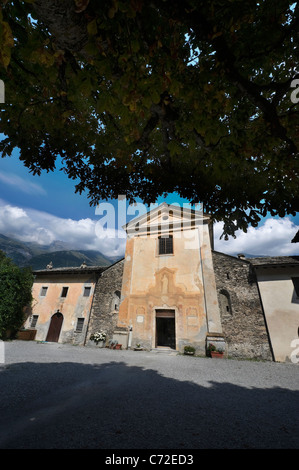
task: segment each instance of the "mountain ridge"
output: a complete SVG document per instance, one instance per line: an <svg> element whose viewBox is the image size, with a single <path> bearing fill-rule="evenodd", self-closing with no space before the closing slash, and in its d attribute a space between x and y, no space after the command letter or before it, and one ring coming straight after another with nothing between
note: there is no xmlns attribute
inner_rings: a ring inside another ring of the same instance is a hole
<svg viewBox="0 0 299 470"><path fill-rule="evenodd" d="M122 257L108 257L99 251L93 250L82 250L72 249L67 243L57 240L48 245L39 245L33 242L21 242L20 240L0 234L0 249L16 264L20 267L30 267L34 270L45 269L48 263L52 262L54 267L79 267L84 262L89 266L93 265L102 266L109 266Z"/></svg>

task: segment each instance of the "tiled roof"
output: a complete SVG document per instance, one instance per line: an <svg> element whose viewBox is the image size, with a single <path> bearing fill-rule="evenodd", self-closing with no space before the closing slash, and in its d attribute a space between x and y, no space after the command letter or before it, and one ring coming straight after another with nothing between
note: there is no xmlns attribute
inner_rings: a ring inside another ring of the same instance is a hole
<svg viewBox="0 0 299 470"><path fill-rule="evenodd" d="M259 267L263 266L264 267L269 266L267 267L274 266L299 265L299 256L279 256L277 257L269 257L249 258L248 261L255 267Z"/></svg>
<svg viewBox="0 0 299 470"><path fill-rule="evenodd" d="M70 273L68 274L75 273L82 273L82 274L86 272L102 272L108 268L110 266L86 266L84 267L68 267L50 268L41 270L37 270L33 271L33 274L49 274Z"/></svg>

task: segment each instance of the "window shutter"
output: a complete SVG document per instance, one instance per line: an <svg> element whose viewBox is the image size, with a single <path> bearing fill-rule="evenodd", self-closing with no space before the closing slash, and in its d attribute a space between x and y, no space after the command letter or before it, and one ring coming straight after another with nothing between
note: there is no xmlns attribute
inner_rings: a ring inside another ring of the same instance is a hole
<svg viewBox="0 0 299 470"><path fill-rule="evenodd" d="M164 254L165 252L165 239L163 238L159 238L159 254Z"/></svg>
<svg viewBox="0 0 299 470"><path fill-rule="evenodd" d="M165 239L165 244L166 254L172 254L173 252L173 238L171 237Z"/></svg>

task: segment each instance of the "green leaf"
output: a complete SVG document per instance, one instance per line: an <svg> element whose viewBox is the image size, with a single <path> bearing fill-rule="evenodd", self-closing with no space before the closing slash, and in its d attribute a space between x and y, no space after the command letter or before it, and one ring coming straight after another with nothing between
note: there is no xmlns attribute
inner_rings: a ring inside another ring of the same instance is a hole
<svg viewBox="0 0 299 470"><path fill-rule="evenodd" d="M96 19L92 20L92 21L88 23L87 28L87 32L88 30L89 35L93 36L97 34L98 30L97 25L97 20Z"/></svg>

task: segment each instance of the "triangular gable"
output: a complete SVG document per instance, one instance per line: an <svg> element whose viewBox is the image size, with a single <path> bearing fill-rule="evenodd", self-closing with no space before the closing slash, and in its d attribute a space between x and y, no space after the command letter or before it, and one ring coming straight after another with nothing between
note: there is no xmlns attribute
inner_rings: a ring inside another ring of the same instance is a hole
<svg viewBox="0 0 299 470"><path fill-rule="evenodd" d="M133 236L144 235L149 234L154 235L158 233L168 233L196 227L204 223L208 223L211 218L200 211L195 210L171 204L164 203L153 209L146 214L136 217L123 227L127 234Z"/></svg>

